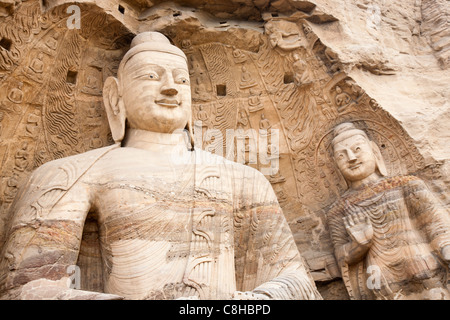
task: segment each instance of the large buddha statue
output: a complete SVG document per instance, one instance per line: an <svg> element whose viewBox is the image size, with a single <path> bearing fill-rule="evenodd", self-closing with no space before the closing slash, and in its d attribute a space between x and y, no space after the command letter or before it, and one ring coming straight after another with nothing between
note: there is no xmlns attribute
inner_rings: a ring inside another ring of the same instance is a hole
<svg viewBox="0 0 450 320"><path fill-rule="evenodd" d="M377 145L369 139L365 132L357 128L351 123L342 123L334 129L333 149L335 161L349 188L332 207L328 214L328 222L338 264L351 298L356 299L449 299L450 295L446 286L448 266L450 259L450 219L449 214L429 190L422 180L414 176L405 176L387 177L386 168Z"/></svg>
<svg viewBox="0 0 450 320"><path fill-rule="evenodd" d="M105 81L103 95L107 115L115 145L94 150L78 155L49 162L38 168L21 189L12 205L12 220L0 260L0 296L5 299L178 299L322 299L298 251L291 232L269 182L259 171L192 147L191 95L186 55L159 32L145 32L136 36L120 64L116 78L110 77ZM88 215L97 221L103 271L102 292L69 288L67 284L78 258L84 225Z"/></svg>

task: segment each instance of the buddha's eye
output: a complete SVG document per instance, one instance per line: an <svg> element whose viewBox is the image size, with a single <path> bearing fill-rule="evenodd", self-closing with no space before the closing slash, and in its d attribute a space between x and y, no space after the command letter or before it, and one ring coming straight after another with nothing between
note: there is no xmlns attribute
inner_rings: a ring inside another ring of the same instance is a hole
<svg viewBox="0 0 450 320"><path fill-rule="evenodd" d="M179 77L177 80L178 83L183 84L189 84L190 82L188 78L184 77Z"/></svg>
<svg viewBox="0 0 450 320"><path fill-rule="evenodd" d="M355 150L355 152L358 152L362 149L360 147L356 147Z"/></svg>
<svg viewBox="0 0 450 320"><path fill-rule="evenodd" d="M159 79L159 77L157 73L153 72L152 72L148 74L148 78L151 78L149 79L155 80Z"/></svg>

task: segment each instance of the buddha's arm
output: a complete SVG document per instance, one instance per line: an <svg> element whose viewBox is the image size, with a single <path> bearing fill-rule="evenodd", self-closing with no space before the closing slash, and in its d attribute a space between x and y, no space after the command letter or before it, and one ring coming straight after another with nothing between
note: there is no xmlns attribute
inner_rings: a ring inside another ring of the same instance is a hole
<svg viewBox="0 0 450 320"><path fill-rule="evenodd" d="M354 264L362 260L366 255L370 247L370 243L368 244L361 244L352 240L343 245L339 246L335 249L335 255L339 266L343 267L342 266L344 263L350 265Z"/></svg>
<svg viewBox="0 0 450 320"><path fill-rule="evenodd" d="M258 267L263 275L269 271L270 276L267 277L265 282L257 286L252 292L265 295L271 299L284 300L292 299L307 300L320 300L322 298L316 287L305 260L301 256L298 249L286 220L281 219L279 227L280 232L277 240L271 243L265 248L261 249L261 254L271 258L266 261L259 261Z"/></svg>
<svg viewBox="0 0 450 320"><path fill-rule="evenodd" d="M89 191L81 183L73 185L68 191L61 186L55 186L54 180L50 182L54 187L46 188L49 182L36 176L43 172L39 172L34 174L27 184L21 189L12 208L13 218L0 260L0 296L5 299L69 299L74 298L101 299L98 293L94 293L71 289L68 283L73 271L68 267L76 265L85 218L90 208Z"/></svg>
<svg viewBox="0 0 450 320"><path fill-rule="evenodd" d="M419 179L410 180L404 191L407 205L412 217L416 222L419 228L425 231L430 241L432 247L438 254L442 255L442 258L448 262L449 258L448 253L450 249L450 214L429 189L423 181Z"/></svg>
<svg viewBox="0 0 450 320"><path fill-rule="evenodd" d="M269 182L263 176L253 184L247 184L254 189L253 205L241 211L235 220L240 226L235 235L236 251L238 258L236 269L237 286L238 290L245 291L247 295L256 294L256 298L279 299L322 299L306 266L299 252L290 228L277 201L276 197Z"/></svg>

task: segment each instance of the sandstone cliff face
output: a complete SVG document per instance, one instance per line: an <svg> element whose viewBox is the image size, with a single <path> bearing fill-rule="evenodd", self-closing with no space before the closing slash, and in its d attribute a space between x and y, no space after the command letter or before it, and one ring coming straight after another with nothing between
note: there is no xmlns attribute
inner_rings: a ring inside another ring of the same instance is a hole
<svg viewBox="0 0 450 320"><path fill-rule="evenodd" d="M329 1L317 1L318 6L323 6L325 11L333 13L338 22L314 28L322 41L336 51L350 76L398 120L413 138L430 164L435 160L447 160L449 156L447 148L449 127L449 104L448 74L449 60L449 7L447 1L410 1L399 3L384 1L345 1L337 3Z"/></svg>
<svg viewBox="0 0 450 320"><path fill-rule="evenodd" d="M31 170L50 160L82 152L112 143L101 99L102 84L108 75L114 75L133 34L149 30L161 31L186 53L190 64L194 119L204 121L196 130L207 137L199 144L207 150L220 149L221 143L207 135L208 129L219 129L225 138L225 130L240 127L258 130L262 125L279 130L279 173L268 176L293 231L297 244L325 298L347 298L345 291L339 281L326 224L326 210L346 187L330 159L330 131L336 123L353 121L368 131L381 148L391 174L417 174L424 178L446 205L450 205L449 190L450 153L448 146L450 131L449 85L450 45L448 0L413 0L399 3L382 0L356 1L235 0L231 1L207 0L164 1L136 0L123 1L96 0L75 2L81 13L81 27L69 29L67 23L72 11L66 11L72 2L61 0L14 2L0 0L0 68L1 138L0 153L2 157L1 182L2 220L1 238L9 218L8 210L21 179L26 178ZM258 162L248 164L260 170L265 166Z"/></svg>

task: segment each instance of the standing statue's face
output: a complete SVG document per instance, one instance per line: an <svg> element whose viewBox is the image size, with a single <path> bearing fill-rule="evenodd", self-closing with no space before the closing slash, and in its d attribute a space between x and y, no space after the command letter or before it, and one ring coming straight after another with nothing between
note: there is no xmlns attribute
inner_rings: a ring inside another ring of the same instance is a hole
<svg viewBox="0 0 450 320"><path fill-rule="evenodd" d="M334 145L334 157L339 169L347 181L354 182L362 180L375 173L377 166L375 156L373 152L372 147L367 139L361 135L355 135L339 142Z"/></svg>
<svg viewBox="0 0 450 320"><path fill-rule="evenodd" d="M136 54L127 62L123 70L122 79L122 97L126 112L129 128L164 133L171 133L178 129L184 129L191 118L191 95L188 69L187 64L184 58L174 54L151 51L145 51Z"/></svg>

